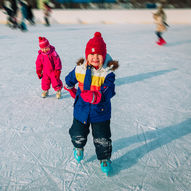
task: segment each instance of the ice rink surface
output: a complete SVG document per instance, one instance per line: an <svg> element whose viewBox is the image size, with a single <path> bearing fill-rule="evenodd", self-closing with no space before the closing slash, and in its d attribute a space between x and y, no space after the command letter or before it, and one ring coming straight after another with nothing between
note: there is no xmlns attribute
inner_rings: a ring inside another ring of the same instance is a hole
<svg viewBox="0 0 191 191"><path fill-rule="evenodd" d="M155 25L141 25L129 24L127 25L53 25L49 28L39 25L29 27L29 31L24 33L18 30L12 30L4 25L0 25L0 149L0 191L187 191L191 190L191 34L191 25L172 25L164 35L168 45L161 47L156 44ZM73 147L68 132L73 120L73 100L66 91L62 91L62 99L56 100L54 89L50 89L50 96L45 99L41 98L41 87L40 82L35 72L35 62L38 50L38 36L45 36L56 49L61 58L63 67L61 77L64 83L64 78L75 66L78 59L84 56L86 43L96 31L101 32L106 43L108 52L114 59L119 61L120 66L116 73L116 95L112 100L112 112L111 125L113 146L112 161L112 171L109 177L104 176L97 161L91 133L85 148L85 157L81 164L77 164L73 157Z"/></svg>

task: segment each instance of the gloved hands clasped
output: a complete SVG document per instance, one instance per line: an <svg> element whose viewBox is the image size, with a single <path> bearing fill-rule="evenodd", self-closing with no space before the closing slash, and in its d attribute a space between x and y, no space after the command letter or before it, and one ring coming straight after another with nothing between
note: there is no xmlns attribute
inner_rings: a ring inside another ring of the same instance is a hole
<svg viewBox="0 0 191 191"><path fill-rule="evenodd" d="M87 102L88 102L92 104L98 104L101 100L101 93L99 91L95 91L85 90L81 92L81 96L84 101Z"/></svg>

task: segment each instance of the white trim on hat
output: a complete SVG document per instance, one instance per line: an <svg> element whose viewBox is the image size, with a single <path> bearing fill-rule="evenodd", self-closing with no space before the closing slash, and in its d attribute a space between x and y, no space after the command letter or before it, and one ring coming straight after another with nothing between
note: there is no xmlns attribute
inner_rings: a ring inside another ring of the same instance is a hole
<svg viewBox="0 0 191 191"><path fill-rule="evenodd" d="M47 38L46 40L39 42L39 44L44 44L48 42Z"/></svg>

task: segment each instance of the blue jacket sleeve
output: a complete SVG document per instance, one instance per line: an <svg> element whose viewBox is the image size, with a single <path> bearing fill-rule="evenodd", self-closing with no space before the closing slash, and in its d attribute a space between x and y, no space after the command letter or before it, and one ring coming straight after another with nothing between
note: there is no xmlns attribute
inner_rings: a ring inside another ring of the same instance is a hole
<svg viewBox="0 0 191 191"><path fill-rule="evenodd" d="M105 79L104 83L101 87L101 89L102 95L105 100L106 101L112 98L115 94L115 85L114 83L115 79L115 75L112 71L112 73L108 74Z"/></svg>
<svg viewBox="0 0 191 191"><path fill-rule="evenodd" d="M65 78L66 85L69 87L74 87L77 82L78 82L76 78L75 71L75 67Z"/></svg>

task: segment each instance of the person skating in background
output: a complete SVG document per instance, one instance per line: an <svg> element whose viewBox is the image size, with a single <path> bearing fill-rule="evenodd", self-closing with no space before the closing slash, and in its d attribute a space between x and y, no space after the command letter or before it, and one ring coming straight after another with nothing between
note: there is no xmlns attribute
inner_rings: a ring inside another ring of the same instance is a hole
<svg viewBox="0 0 191 191"><path fill-rule="evenodd" d="M15 29L17 26L18 28L17 19L17 15L18 9L17 0L11 0L11 4L12 10L13 10L12 15L14 22Z"/></svg>
<svg viewBox="0 0 191 191"><path fill-rule="evenodd" d="M51 12L51 7L48 2L43 2L43 10L44 14L45 26L50 26L50 22L49 19Z"/></svg>
<svg viewBox="0 0 191 191"><path fill-rule="evenodd" d="M41 79L41 86L43 91L42 93L42 97L44 98L48 96L48 91L50 88L51 83L53 88L57 93L56 94L56 96L59 100L61 96L61 90L63 86L61 79L60 81L60 77L62 66L61 61L59 56L55 50L55 47L49 44L49 41L44 37L39 37L39 45L40 49L38 52L38 56L36 62L36 72L38 76L39 79Z"/></svg>
<svg viewBox="0 0 191 191"><path fill-rule="evenodd" d="M32 6L30 2L28 0L27 11L27 19L30 24L33 25L35 24L34 15L32 10Z"/></svg>
<svg viewBox="0 0 191 191"><path fill-rule="evenodd" d="M5 15L6 14L8 15L7 20L7 25L12 28L17 28L18 24L17 26L17 17L16 19L17 11L17 5L15 0L10 0L12 1L6 0L4 0L3 5L4 6L2 6L5 11Z"/></svg>
<svg viewBox="0 0 191 191"><path fill-rule="evenodd" d="M167 17L162 7L162 5L160 5L159 4L158 9L156 13L153 13L153 17L156 25L156 30L155 34L157 35L158 39L158 41L156 43L159 45L165 45L166 43L166 42L162 36L163 32L165 32L167 29L168 24L166 23Z"/></svg>
<svg viewBox="0 0 191 191"><path fill-rule="evenodd" d="M84 148L86 144L88 135L90 131L89 128L91 124L94 146L95 144L97 158L100 162L102 171L108 173L110 169L111 161L110 161L112 150L111 131L110 127L111 109L111 104L110 100L115 94L115 75L113 71L118 68L118 61L114 61L108 53L107 55L106 45L102 37L100 32L96 32L93 38L89 40L86 46L85 53L86 60L85 63L83 58L79 60L76 67L66 76L64 89L68 91L75 100L74 105L74 116L73 123L69 131L74 148L74 155L75 159L79 162L83 159L84 154ZM74 88L77 83L78 85L78 89Z"/></svg>
<svg viewBox="0 0 191 191"><path fill-rule="evenodd" d="M20 9L22 17L21 15L21 19L20 26L21 31L27 31L28 30L27 27L26 22L28 15L27 8L28 10L27 6L28 8L28 2L24 0L19 0Z"/></svg>

